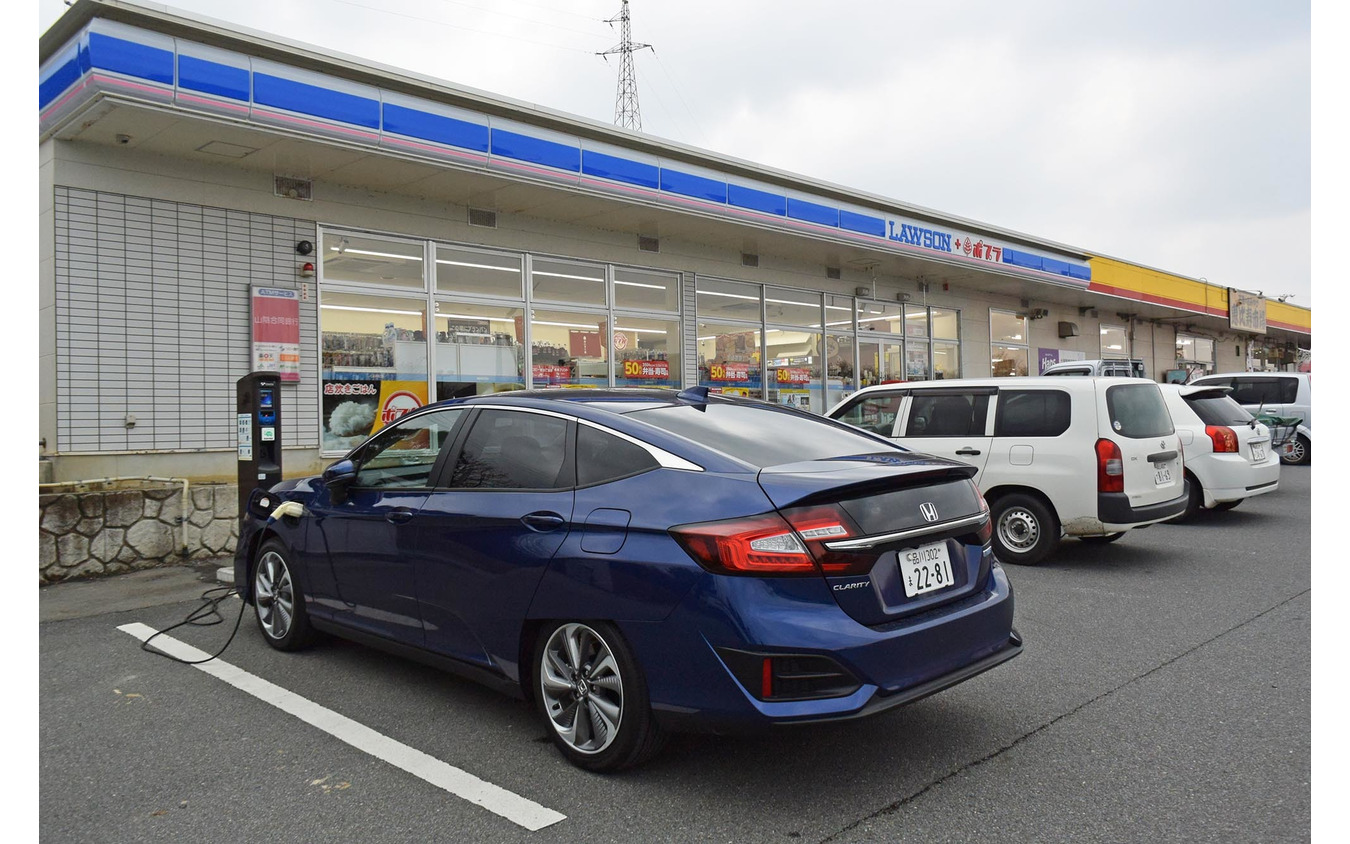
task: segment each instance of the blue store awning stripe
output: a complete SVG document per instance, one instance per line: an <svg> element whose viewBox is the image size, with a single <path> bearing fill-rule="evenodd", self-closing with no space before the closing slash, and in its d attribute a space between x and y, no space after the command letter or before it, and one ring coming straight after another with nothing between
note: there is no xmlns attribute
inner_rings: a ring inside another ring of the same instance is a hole
<svg viewBox="0 0 1350 844"><path fill-rule="evenodd" d="M725 204L727 200L727 182L665 168L661 168L660 177L660 189L663 191Z"/></svg>
<svg viewBox="0 0 1350 844"><path fill-rule="evenodd" d="M253 75L254 100L256 104L340 122L344 122L378 131L380 125L380 103L376 100L295 81L255 71Z"/></svg>
<svg viewBox="0 0 1350 844"><path fill-rule="evenodd" d="M168 85L174 84L174 52L133 42L91 31L88 37L88 48L89 60L92 67Z"/></svg>
<svg viewBox="0 0 1350 844"><path fill-rule="evenodd" d="M839 213L839 227L847 230L878 237L885 237L885 221L881 218L841 209Z"/></svg>
<svg viewBox="0 0 1350 844"><path fill-rule="evenodd" d="M787 203L787 217L837 228L839 224L839 209L800 199L789 197Z"/></svg>
<svg viewBox="0 0 1350 844"><path fill-rule="evenodd" d="M383 128L387 132L484 153L489 151L489 130L487 126L388 103L383 104Z"/></svg>
<svg viewBox="0 0 1350 844"><path fill-rule="evenodd" d="M585 149L582 154L582 172L587 175L618 181L653 189L658 189L660 185L660 170L657 166Z"/></svg>
<svg viewBox="0 0 1350 844"><path fill-rule="evenodd" d="M247 69L223 64L185 55L178 55L178 73L179 87L186 89L245 102L249 100L250 73Z"/></svg>
<svg viewBox="0 0 1350 844"><path fill-rule="evenodd" d="M39 108L43 109L57 98L80 79L82 75L80 68L80 57L78 53L72 55L70 59L59 66L45 79L40 82L39 89Z"/></svg>
<svg viewBox="0 0 1350 844"><path fill-rule="evenodd" d="M787 216L787 201L786 196L739 185L732 183L728 183L728 201L730 205L780 216Z"/></svg>
<svg viewBox="0 0 1350 844"><path fill-rule="evenodd" d="M571 172L580 172L581 151L578 147L493 128L491 132L491 153L495 156L501 156L543 165Z"/></svg>

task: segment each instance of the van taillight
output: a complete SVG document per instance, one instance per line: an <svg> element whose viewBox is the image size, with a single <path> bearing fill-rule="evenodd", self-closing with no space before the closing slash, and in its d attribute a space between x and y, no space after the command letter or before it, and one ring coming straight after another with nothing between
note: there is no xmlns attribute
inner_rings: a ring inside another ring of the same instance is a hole
<svg viewBox="0 0 1350 844"><path fill-rule="evenodd" d="M715 573L761 575L813 575L819 572L812 556L789 524L775 512L761 515L722 521L690 524L673 527L668 532L704 568Z"/></svg>
<svg viewBox="0 0 1350 844"><path fill-rule="evenodd" d="M1098 489L1099 493L1118 493L1124 491L1123 464L1122 454L1118 445L1112 441L1104 438L1098 440L1095 445L1097 460L1097 467Z"/></svg>
<svg viewBox="0 0 1350 844"><path fill-rule="evenodd" d="M1225 426L1207 425L1204 432L1212 440L1214 453L1238 453L1238 436L1232 428Z"/></svg>

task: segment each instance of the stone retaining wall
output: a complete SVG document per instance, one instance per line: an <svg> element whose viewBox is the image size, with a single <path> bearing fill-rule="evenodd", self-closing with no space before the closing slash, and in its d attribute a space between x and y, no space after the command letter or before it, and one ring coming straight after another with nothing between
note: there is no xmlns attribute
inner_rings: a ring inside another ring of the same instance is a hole
<svg viewBox="0 0 1350 844"><path fill-rule="evenodd" d="M185 508L181 485L156 484L134 489L93 489L74 487L69 491L40 493L39 585L75 578L92 577L233 554L238 532L237 487L228 483L191 486ZM187 520L185 549L182 521Z"/></svg>

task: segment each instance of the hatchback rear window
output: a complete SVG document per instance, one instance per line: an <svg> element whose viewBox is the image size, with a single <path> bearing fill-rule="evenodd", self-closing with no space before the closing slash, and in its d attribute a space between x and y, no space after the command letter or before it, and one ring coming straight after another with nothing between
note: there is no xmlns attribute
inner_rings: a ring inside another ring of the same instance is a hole
<svg viewBox="0 0 1350 844"><path fill-rule="evenodd" d="M1106 394L1108 413L1113 430L1120 435L1131 438L1143 438L1167 435L1173 433L1173 425L1159 388L1151 382L1137 385L1119 385L1108 387Z"/></svg>
<svg viewBox="0 0 1350 844"><path fill-rule="evenodd" d="M1253 419L1253 415L1228 395L1216 396L1188 397L1185 400L1187 404L1206 425L1219 425L1224 426L1246 424Z"/></svg>
<svg viewBox="0 0 1350 844"><path fill-rule="evenodd" d="M688 405L660 407L632 412L630 417L666 430L727 454L760 468L796 462L898 450L895 446L832 421L798 412L777 410L769 406L710 402L702 407Z"/></svg>

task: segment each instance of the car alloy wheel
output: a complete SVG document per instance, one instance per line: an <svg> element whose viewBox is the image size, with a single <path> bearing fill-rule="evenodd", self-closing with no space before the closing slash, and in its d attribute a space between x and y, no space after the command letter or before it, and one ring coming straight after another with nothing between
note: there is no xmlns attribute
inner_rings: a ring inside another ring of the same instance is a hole
<svg viewBox="0 0 1350 844"><path fill-rule="evenodd" d="M282 650L295 650L309 644L315 636L304 607L303 597L287 559L288 551L278 540L272 539L262 545L254 571L252 596L260 629L269 645Z"/></svg>
<svg viewBox="0 0 1350 844"><path fill-rule="evenodd" d="M1287 445L1280 458L1283 462L1290 465L1299 465L1308 461L1310 454L1310 444L1301 434L1297 434Z"/></svg>
<svg viewBox="0 0 1350 844"><path fill-rule="evenodd" d="M274 550L270 550L259 560L255 585L255 596L259 620L264 632L273 640L283 640L291 628L295 613L295 595L290 573L282 556Z"/></svg>
<svg viewBox="0 0 1350 844"><path fill-rule="evenodd" d="M624 680L615 656L603 637L586 624L570 623L557 628L547 642L540 664L539 682L545 710L556 733L567 746L579 753L591 755L601 753L613 743L622 726L625 700Z"/></svg>

